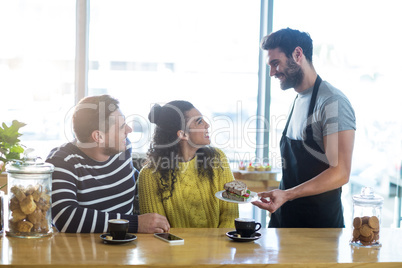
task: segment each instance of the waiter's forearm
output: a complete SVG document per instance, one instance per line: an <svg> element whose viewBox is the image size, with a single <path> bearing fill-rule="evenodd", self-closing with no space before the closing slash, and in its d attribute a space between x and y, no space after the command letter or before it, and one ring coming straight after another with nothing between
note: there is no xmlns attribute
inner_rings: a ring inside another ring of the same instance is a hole
<svg viewBox="0 0 402 268"><path fill-rule="evenodd" d="M320 194L329 191L336 189L342 186L349 182L350 169L348 169L342 165L343 166L331 167L329 168L310 180L307 181L295 187L286 190L287 194L288 200L292 200L298 198Z"/></svg>
<svg viewBox="0 0 402 268"><path fill-rule="evenodd" d="M313 178L293 188L287 190L287 197L291 200L302 197L314 195L322 193L339 188L345 184L348 183L351 170L352 157L354 144L355 132L354 130L346 130L329 135L324 137L325 154L329 163L330 167Z"/></svg>

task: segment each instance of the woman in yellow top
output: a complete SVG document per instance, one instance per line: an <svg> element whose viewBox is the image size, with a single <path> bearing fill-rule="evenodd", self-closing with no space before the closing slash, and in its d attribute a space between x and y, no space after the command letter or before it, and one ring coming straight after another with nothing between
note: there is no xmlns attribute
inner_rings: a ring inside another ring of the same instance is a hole
<svg viewBox="0 0 402 268"><path fill-rule="evenodd" d="M238 217L238 205L220 200L215 197L215 193L224 189L224 183L234 180L225 154L220 150L210 146L210 140L208 131L209 125L198 110L190 103L186 101L172 101L162 107L157 104L152 108L148 117L151 122L156 124L154 136L147 154L147 163L140 173L139 178L139 184L140 210L141 214L148 213L156 213L166 216L172 228L234 228L234 219Z"/></svg>

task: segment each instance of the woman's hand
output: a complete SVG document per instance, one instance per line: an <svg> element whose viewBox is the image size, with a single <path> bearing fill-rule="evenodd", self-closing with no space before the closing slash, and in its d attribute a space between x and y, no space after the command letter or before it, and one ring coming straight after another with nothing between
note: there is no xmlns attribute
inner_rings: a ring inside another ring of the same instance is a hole
<svg viewBox="0 0 402 268"><path fill-rule="evenodd" d="M170 230L170 225L166 217L156 213L148 213L146 214L138 215L138 233L158 233L169 232Z"/></svg>

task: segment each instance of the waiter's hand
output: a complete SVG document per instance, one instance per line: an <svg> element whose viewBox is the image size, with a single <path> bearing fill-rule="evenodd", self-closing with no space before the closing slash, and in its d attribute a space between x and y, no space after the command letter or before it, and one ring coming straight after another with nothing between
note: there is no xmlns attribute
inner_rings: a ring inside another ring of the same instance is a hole
<svg viewBox="0 0 402 268"><path fill-rule="evenodd" d="M288 201L286 191L285 191L277 189L271 191L265 192L264 192L257 193L261 200L250 202L254 205L262 209L268 210L268 211L272 213L276 211L279 208L286 202Z"/></svg>

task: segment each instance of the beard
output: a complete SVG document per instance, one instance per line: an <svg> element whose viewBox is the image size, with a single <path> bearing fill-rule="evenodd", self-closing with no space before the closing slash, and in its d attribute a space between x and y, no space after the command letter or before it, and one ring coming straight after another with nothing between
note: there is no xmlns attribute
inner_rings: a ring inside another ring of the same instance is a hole
<svg viewBox="0 0 402 268"><path fill-rule="evenodd" d="M115 148L111 147L107 147L109 148L104 148L103 150L103 154L105 155L112 156L117 154L121 152Z"/></svg>
<svg viewBox="0 0 402 268"><path fill-rule="evenodd" d="M300 85L304 77L304 74L300 66L296 64L296 63L292 58L288 58L287 61L287 67L283 70L285 71L279 75L285 75L285 78L280 84L282 90L286 90L290 88L295 88Z"/></svg>
<svg viewBox="0 0 402 268"><path fill-rule="evenodd" d="M103 147L103 154L105 155L112 156L120 153L125 151L128 148L125 146L123 147L122 148L120 144L113 145L115 144L113 143L107 142L105 145L104 149Z"/></svg>

